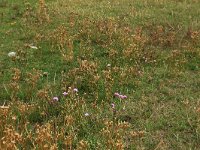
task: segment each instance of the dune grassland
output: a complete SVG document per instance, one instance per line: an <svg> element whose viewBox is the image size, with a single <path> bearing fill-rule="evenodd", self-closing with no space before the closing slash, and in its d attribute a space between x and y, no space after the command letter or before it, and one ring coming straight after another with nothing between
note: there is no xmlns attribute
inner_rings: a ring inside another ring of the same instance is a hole
<svg viewBox="0 0 200 150"><path fill-rule="evenodd" d="M200 0L195 0L0 0L0 150L30 149L41 150L112 150L179 150L200 149L200 8Z"/></svg>

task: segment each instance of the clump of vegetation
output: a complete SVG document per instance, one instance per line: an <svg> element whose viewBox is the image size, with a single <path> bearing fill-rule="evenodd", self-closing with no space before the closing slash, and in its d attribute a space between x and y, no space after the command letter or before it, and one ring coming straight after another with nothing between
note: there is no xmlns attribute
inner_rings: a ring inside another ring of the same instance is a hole
<svg viewBox="0 0 200 150"><path fill-rule="evenodd" d="M199 1L143 0L128 1L130 0L112 1L105 0L97 1L62 0L54 2L47 2L43 0L19 1L14 2L0 1L0 37L0 68L0 119L0 149L75 149L79 150L94 149L116 150L131 149L199 149L200 123L200 60L199 43L200 39L199 12Z"/></svg>

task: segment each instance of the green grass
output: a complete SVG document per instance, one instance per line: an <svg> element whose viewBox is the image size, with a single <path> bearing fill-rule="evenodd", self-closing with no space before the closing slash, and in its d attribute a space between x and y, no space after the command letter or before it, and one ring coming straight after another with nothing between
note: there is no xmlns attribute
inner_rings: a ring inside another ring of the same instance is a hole
<svg viewBox="0 0 200 150"><path fill-rule="evenodd" d="M8 1L1 0L0 5L0 82L0 104L13 107L10 111L5 124L0 130L0 139L7 136L3 131L9 124L25 137L27 133L20 128L24 122L30 122L28 129L36 138L32 138L31 143L25 142L24 146L41 149L35 139L39 138L33 129L36 124L42 125L57 124L56 130L60 133L62 129L66 129L66 135L74 136L73 149L78 148L77 143L83 139L88 142L88 149L108 149L106 142L109 138L101 134L102 129L108 127L102 123L107 119L116 122L125 121L130 123L130 128L124 132L119 131L123 140L125 149L200 149L200 114L198 110L200 106L200 21L199 17L200 11L200 0L194 0L110 0L74 1L64 0L55 1L46 0L50 21L43 20L41 24L39 20L42 14L38 14L39 3L35 0L31 0L28 4L20 0ZM15 81L11 79L13 75L12 68L18 68L20 72L20 79L15 82L19 85L19 90L13 90L9 85ZM72 95L68 98L62 98L62 92L67 91L68 87L79 88L78 96ZM63 126L63 118L70 115L75 119L72 128ZM113 97L114 92L119 92L128 96L126 100L119 100ZM57 144L58 150L63 148L63 139L59 139L57 142L49 140L50 145ZM128 135L132 131L144 131L144 135L133 138ZM12 51L17 52L18 58L13 60L6 55ZM52 105L50 101L55 96L59 96L60 100L58 104ZM21 113L21 104L28 108L28 104L35 106ZM114 102L116 106L116 112L113 119L113 111L109 105ZM48 92L46 98L38 95L40 90ZM85 118L81 115L89 111L92 116ZM33 49L28 46L34 44L39 49ZM117 138L114 133L112 139L117 143ZM28 15L24 15L27 7L32 9L27 11ZM18 119L11 123L13 115ZM69 58L71 51L73 58L71 62ZM51 133L54 138L56 133ZM66 55L67 61L62 55ZM39 72L40 77L36 78ZM3 116L0 117L3 123ZM111 63L111 67L106 66Z"/></svg>

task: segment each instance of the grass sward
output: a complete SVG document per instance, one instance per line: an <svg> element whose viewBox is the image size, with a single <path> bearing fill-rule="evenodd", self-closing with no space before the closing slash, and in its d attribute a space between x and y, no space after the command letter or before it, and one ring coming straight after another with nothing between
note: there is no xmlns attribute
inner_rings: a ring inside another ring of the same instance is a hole
<svg viewBox="0 0 200 150"><path fill-rule="evenodd" d="M191 1L187 0L182 1L168 0L138 0L132 1L128 0L112 1L105 0L93 1L68 0L52 1L37 0L26 1L16 0L11 2L2 0L0 4L0 83L0 124L0 149L7 149L105 149L199 149L200 123L200 56L199 45L200 27L199 12L200 2L196 0Z"/></svg>

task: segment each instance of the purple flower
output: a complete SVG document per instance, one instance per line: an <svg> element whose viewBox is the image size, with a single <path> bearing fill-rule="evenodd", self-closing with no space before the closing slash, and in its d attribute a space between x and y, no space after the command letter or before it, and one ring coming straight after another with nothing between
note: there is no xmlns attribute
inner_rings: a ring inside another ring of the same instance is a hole
<svg viewBox="0 0 200 150"><path fill-rule="evenodd" d="M78 89L76 88L75 87L73 91L75 92L78 92Z"/></svg>
<svg viewBox="0 0 200 150"><path fill-rule="evenodd" d="M128 97L125 95L119 95L119 98L122 99L126 99Z"/></svg>
<svg viewBox="0 0 200 150"><path fill-rule="evenodd" d="M111 105L113 109L115 108L115 104L113 102Z"/></svg>
<svg viewBox="0 0 200 150"><path fill-rule="evenodd" d="M120 95L120 94L116 92L115 94L114 92L114 96L119 97Z"/></svg>
<svg viewBox="0 0 200 150"><path fill-rule="evenodd" d="M57 97L53 97L53 101L58 101L60 99Z"/></svg>
<svg viewBox="0 0 200 150"><path fill-rule="evenodd" d="M121 95L117 96L121 99L123 99L123 95Z"/></svg>
<svg viewBox="0 0 200 150"><path fill-rule="evenodd" d="M127 99L127 97L128 96L124 95L123 94L122 99Z"/></svg>
<svg viewBox="0 0 200 150"><path fill-rule="evenodd" d="M66 96L69 94L67 92L63 92L63 95Z"/></svg>
<svg viewBox="0 0 200 150"><path fill-rule="evenodd" d="M126 95L122 95L116 92L115 94L114 92L114 96L119 98L122 99L126 99L128 97Z"/></svg>

